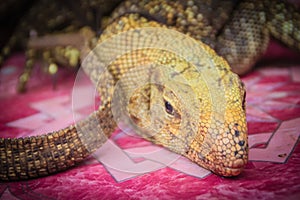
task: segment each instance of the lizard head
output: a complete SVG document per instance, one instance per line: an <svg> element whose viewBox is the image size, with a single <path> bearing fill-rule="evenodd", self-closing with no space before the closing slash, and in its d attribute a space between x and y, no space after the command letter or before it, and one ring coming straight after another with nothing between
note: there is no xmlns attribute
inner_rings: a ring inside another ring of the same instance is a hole
<svg viewBox="0 0 300 200"><path fill-rule="evenodd" d="M204 44L176 31L163 28L155 28L151 27L131 30L118 35L104 41L99 48L97 55L101 57L102 66L108 66L106 75L98 82L102 85L111 74L111 84L105 84L111 87L98 87L100 95L105 97L109 93L113 92L112 105L115 121L131 124L137 133L156 144L161 145L188 158L199 165L221 176L235 176L241 173L248 159L247 129L244 104L245 92L243 85L238 76L231 71L229 66L225 60L217 55L213 50ZM99 74L96 69L95 74Z"/></svg>
<svg viewBox="0 0 300 200"><path fill-rule="evenodd" d="M235 176L240 174L246 163L248 155L247 138L247 133L244 104L245 102L245 93L243 85L238 76L231 72L223 59L219 58L214 62L222 62L213 69L204 70L199 72L197 68L183 59L169 52L161 51L155 59L156 65L147 71L150 76L149 83L135 90L131 95L128 106L128 112L135 125L140 128L139 134L152 142L163 146L190 159L201 166L208 169L217 174L224 176ZM144 56L148 53L144 52Z"/></svg>

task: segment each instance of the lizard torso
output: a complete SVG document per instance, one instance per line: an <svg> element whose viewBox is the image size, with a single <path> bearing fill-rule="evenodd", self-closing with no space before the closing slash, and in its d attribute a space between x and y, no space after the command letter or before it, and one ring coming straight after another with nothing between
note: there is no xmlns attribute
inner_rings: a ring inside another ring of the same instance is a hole
<svg viewBox="0 0 300 200"><path fill-rule="evenodd" d="M294 48L299 48L299 38L287 36L299 34L299 13L288 15L294 24L294 30L269 30L273 22L268 20L265 6L267 2L243 1L236 6L233 1L225 1L223 10L216 1L125 1L112 15L111 19L101 35L97 46L83 61L84 68L97 88L101 98L101 105L96 112L83 121L59 131L36 137L13 139L0 139L1 180L13 180L33 178L50 174L66 169L77 164L101 146L117 126L119 121L123 120L134 127L137 132L152 142L163 146L190 159L194 162L222 176L235 176L239 174L247 162L248 155L247 136L244 101L245 90L237 75L232 72L226 61L200 40L208 44L227 60L234 71L241 73L245 73L266 47L270 32L284 32L278 37ZM274 8L285 12L288 7L277 1ZM212 10L216 8L216 15Z"/></svg>

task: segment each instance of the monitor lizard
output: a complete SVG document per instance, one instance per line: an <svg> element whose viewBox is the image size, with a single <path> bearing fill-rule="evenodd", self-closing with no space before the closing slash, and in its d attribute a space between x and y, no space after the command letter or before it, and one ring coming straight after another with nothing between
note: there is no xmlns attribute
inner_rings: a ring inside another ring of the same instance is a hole
<svg viewBox="0 0 300 200"><path fill-rule="evenodd" d="M239 175L247 163L248 157L247 127L245 113L245 89L237 74L247 73L266 48L271 34L292 48L300 49L299 12L293 7L280 1L255 1L247 0L238 2L232 1L194 1L130 0L124 2L112 13L111 18L99 39L98 44L101 48L91 51L92 57L88 53L90 49L82 48L82 57L87 56L83 63L84 69L94 83L101 98L101 106L86 119L63 129L39 136L12 139L0 138L0 180L21 180L40 177L63 171L80 163L100 147L117 127L119 121L123 120L133 127L137 133L156 144L161 145L181 155L221 176L229 177Z"/></svg>

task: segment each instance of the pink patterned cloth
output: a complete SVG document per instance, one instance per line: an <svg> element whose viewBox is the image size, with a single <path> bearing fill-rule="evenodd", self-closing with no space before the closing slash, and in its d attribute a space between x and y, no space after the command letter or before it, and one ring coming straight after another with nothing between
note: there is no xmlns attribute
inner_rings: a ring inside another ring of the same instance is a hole
<svg viewBox="0 0 300 200"><path fill-rule="evenodd" d="M300 65L296 64L283 67L273 63L272 65L265 64L242 78L246 86L247 92L247 117L249 132L249 163L243 173L235 178L225 178L219 177L196 165L184 158L154 145L123 130L116 131L111 139L91 157L79 166L58 174L34 180L8 183L0 183L0 200L9 199L181 199L185 198L190 199L300 199L300 145L298 144L300 133ZM5 65L0 72L0 137L20 137L39 134L56 130L88 115L97 105L94 95L94 89L84 75L77 75L66 69L61 69L55 78L50 77L37 68L25 94L16 94L15 90L17 78L21 71L24 60L24 55L16 54L6 61ZM284 60L296 59L299 55L291 53L273 42L264 58L270 60L280 57ZM57 89L52 89L55 84Z"/></svg>

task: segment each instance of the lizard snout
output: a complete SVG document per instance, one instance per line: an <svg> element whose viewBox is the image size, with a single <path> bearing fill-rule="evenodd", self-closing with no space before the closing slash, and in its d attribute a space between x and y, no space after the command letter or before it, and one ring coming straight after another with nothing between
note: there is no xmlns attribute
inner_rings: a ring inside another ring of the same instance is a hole
<svg viewBox="0 0 300 200"><path fill-rule="evenodd" d="M241 126L243 123L230 123L225 126L229 128L225 129L219 128L217 132L214 132L213 129L209 129L206 135L205 139L200 143L199 140L195 140L196 142L192 144L190 149L186 156L200 165L210 170L214 173L223 176L227 177L236 176L240 174L243 170L247 162L248 158L248 148L247 131L245 126ZM198 145L200 146L194 149Z"/></svg>

